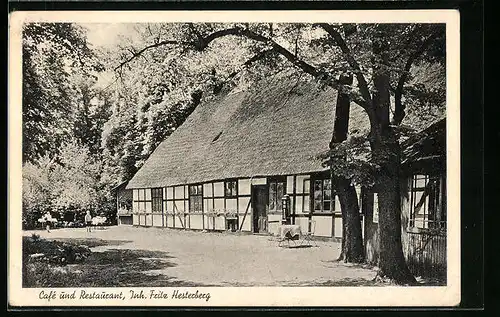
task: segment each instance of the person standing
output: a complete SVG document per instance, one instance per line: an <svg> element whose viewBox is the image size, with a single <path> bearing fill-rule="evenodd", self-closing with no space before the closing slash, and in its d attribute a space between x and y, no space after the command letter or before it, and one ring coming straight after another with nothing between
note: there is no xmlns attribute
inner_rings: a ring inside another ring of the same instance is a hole
<svg viewBox="0 0 500 317"><path fill-rule="evenodd" d="M46 228L47 232L51 233L50 232L50 227L52 219L50 212L47 211L45 215L44 214L45 225L46 223Z"/></svg>
<svg viewBox="0 0 500 317"><path fill-rule="evenodd" d="M87 230L87 232L91 232L92 218L90 212L91 211L87 211L86 215L85 216L85 222Z"/></svg>

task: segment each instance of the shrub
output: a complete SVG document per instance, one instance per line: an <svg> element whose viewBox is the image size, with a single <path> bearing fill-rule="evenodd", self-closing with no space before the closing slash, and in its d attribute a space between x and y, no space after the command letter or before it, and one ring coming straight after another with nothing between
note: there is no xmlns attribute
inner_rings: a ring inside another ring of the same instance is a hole
<svg viewBox="0 0 500 317"><path fill-rule="evenodd" d="M84 245L75 245L57 241L49 241L44 239L40 239L36 234L31 237L23 237L23 260L30 263L37 262L42 262L54 264L63 265L81 262L91 254L90 248Z"/></svg>
<svg viewBox="0 0 500 317"><path fill-rule="evenodd" d="M29 162L23 165L22 178L22 221L24 229L31 229L35 228L37 221L46 211L50 211L51 207L51 200L50 196L51 184L49 177L51 166L52 163L47 159L41 159L37 164L29 163Z"/></svg>
<svg viewBox="0 0 500 317"><path fill-rule="evenodd" d="M90 210L93 216L103 214L112 221L115 217L116 211L114 203L114 198L109 192L109 186L101 181L101 163L91 156L88 149L73 142L63 145L57 158L51 159L47 157L43 157L34 162L28 162L23 165L23 190L22 197L23 229L32 229L36 227L38 219L48 211L56 218L62 221L73 222L77 220L82 220L86 212Z"/></svg>
<svg viewBox="0 0 500 317"><path fill-rule="evenodd" d="M66 265L83 262L92 252L88 246L41 239L38 235L34 234L30 237L23 237L23 247L22 251L23 257L22 269L23 287L30 287L59 286L70 285L71 274L67 274Z"/></svg>

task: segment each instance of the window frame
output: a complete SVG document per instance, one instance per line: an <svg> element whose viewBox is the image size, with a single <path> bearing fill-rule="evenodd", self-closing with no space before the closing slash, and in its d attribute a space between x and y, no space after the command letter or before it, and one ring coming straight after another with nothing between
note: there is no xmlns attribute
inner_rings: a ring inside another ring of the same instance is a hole
<svg viewBox="0 0 500 317"><path fill-rule="evenodd" d="M287 182L286 177L276 177L272 178L268 178L267 182L268 184L268 202L269 212L272 213L281 213L282 209L282 199L286 194L286 190ZM283 184L282 187L282 196L278 198L278 184ZM272 195L273 197L271 190L273 184L275 184L275 189L273 205L271 205Z"/></svg>
<svg viewBox="0 0 500 317"><path fill-rule="evenodd" d="M333 213L335 210L335 193L333 185L330 176L324 175L326 176L317 176L312 178L310 182L310 205L311 203L310 209L312 213ZM316 183L320 181L320 186L321 198L320 203L321 209L316 209L316 202L318 201L316 197ZM328 191L325 191L325 182L329 181L328 182L330 187ZM325 200L325 192L329 192L330 198L331 199ZM329 202L329 210L325 209L325 202Z"/></svg>
<svg viewBox="0 0 500 317"><path fill-rule="evenodd" d="M163 213L163 188L159 187L155 188L151 188L151 204L152 202L151 211L153 213ZM159 205L159 210L156 210L155 207L158 207ZM155 194L159 193L159 196L155 196Z"/></svg>
<svg viewBox="0 0 500 317"><path fill-rule="evenodd" d="M307 214L312 212L311 203L311 178L307 178L303 180L302 197L302 213ZM306 196L308 201L306 202ZM306 207L307 205L307 209L306 211ZM307 181L307 186L306 184Z"/></svg>
<svg viewBox="0 0 500 317"><path fill-rule="evenodd" d="M409 207L408 228L418 230L440 230L447 231L446 206L446 181L445 177L441 175L423 174L413 174L409 180L409 194L410 198L409 203ZM424 185L420 187L417 183L422 180L424 180ZM417 193L423 193L417 202ZM421 208L423 208L423 213L419 213ZM430 191L426 193L427 189ZM420 205L419 209L416 208Z"/></svg>
<svg viewBox="0 0 500 317"><path fill-rule="evenodd" d="M203 213L203 184L190 184L192 185L188 185L188 200L189 210L188 208L189 213L194 213L198 214L199 213ZM193 199L200 199L200 201L196 203L198 204L193 204L192 198ZM197 192L196 194L192 194L192 188L197 188ZM195 211L194 207L196 205L200 206L200 209L196 209Z"/></svg>
<svg viewBox="0 0 500 317"><path fill-rule="evenodd" d="M235 179L224 180L224 198L237 198L238 196L238 192L239 188L238 187L238 181L239 180ZM228 194L228 184L231 184L229 183L234 183L234 187L232 189L230 194Z"/></svg>

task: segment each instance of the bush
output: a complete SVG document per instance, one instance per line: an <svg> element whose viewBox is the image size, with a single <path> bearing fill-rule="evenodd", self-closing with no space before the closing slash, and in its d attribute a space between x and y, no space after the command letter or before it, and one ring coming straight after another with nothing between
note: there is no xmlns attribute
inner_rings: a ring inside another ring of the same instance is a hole
<svg viewBox="0 0 500 317"><path fill-rule="evenodd" d="M32 229L36 227L37 221L46 211L50 211L51 207L50 189L51 187L50 176L51 162L47 159L41 159L37 164L29 163L25 163L23 166L22 177L23 181L22 188L22 221L24 229Z"/></svg>
<svg viewBox="0 0 500 317"><path fill-rule="evenodd" d="M23 262L26 261L27 263L40 262L61 265L71 264L80 262L86 258L91 254L90 248L84 245L75 245L57 241L52 241L41 239L36 234L31 237L23 237Z"/></svg>
<svg viewBox="0 0 500 317"><path fill-rule="evenodd" d="M38 235L34 234L30 237L23 237L23 247L22 251L23 257L22 269L23 287L65 286L70 284L72 277L68 272L66 264L82 263L91 253L90 248L85 245L80 245L42 239Z"/></svg>
<svg viewBox="0 0 500 317"><path fill-rule="evenodd" d="M116 208L114 198L109 191L109 185L101 180L102 169L101 164L90 154L88 149L73 142L63 145L57 159L51 159L47 157L43 157L33 162L26 162L23 166L23 191L22 195L23 229L36 229L38 219L48 211L57 219L68 222L82 221L88 210L93 215L103 215L112 223L116 223Z"/></svg>

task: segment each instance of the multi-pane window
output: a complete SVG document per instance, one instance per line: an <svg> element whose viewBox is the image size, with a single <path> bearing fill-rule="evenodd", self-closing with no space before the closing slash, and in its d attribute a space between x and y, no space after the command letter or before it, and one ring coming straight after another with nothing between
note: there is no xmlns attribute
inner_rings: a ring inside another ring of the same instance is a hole
<svg viewBox="0 0 500 317"><path fill-rule="evenodd" d="M332 192L331 179L315 179L314 182L313 195L314 193L314 211L327 212L331 211L331 208L334 203L332 197Z"/></svg>
<svg viewBox="0 0 500 317"><path fill-rule="evenodd" d="M202 212L203 210L203 187L200 183L200 185L193 185L189 186L189 211L192 212Z"/></svg>
<svg viewBox="0 0 500 317"><path fill-rule="evenodd" d="M226 181L225 184L225 197L235 197L238 195L237 188L237 181L235 180L231 180L233 181Z"/></svg>
<svg viewBox="0 0 500 317"><path fill-rule="evenodd" d="M135 189L133 192L133 209L134 213L150 213L151 211L151 193L150 189Z"/></svg>
<svg viewBox="0 0 500 317"><path fill-rule="evenodd" d="M445 192L445 183L439 176L419 175L414 175L411 184L410 209L410 219L409 223L410 227L433 229L446 229L446 210L445 203L446 199Z"/></svg>
<svg viewBox="0 0 500 317"><path fill-rule="evenodd" d="M270 180L269 183L269 210L272 211L281 211L282 207L282 199L285 194L285 190L286 186L285 181L277 180Z"/></svg>
<svg viewBox="0 0 500 317"><path fill-rule="evenodd" d="M161 188L152 188L151 190L152 204L152 212L155 213L160 213L162 212L163 198L163 189Z"/></svg>
<svg viewBox="0 0 500 317"><path fill-rule="evenodd" d="M310 211L310 181L311 180L307 179L303 181L303 191L304 195L303 206L303 212L306 213Z"/></svg>

